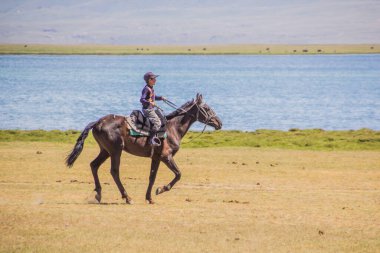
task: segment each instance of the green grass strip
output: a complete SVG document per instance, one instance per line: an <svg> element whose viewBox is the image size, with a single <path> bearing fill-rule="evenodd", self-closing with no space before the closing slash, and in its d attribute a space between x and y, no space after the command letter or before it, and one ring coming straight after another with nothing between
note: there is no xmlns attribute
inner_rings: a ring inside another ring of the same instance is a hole
<svg viewBox="0 0 380 253"><path fill-rule="evenodd" d="M289 131L269 130L258 130L250 132L236 131L214 131L206 132L201 135L197 132L189 132L182 142L182 147L191 148L214 147L245 147L308 150L380 150L380 131L373 130L364 128L359 130L337 131L327 131L320 129L305 129L307 130L291 129ZM40 130L0 130L0 142L42 142L65 143L70 143L74 144L81 131L72 130L64 131L54 130L50 131ZM97 145L91 133L85 143L89 145Z"/></svg>

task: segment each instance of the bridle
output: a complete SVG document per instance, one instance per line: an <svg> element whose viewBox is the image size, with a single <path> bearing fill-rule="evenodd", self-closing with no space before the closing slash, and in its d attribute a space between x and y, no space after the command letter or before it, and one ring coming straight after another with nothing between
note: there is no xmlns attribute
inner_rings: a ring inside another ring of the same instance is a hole
<svg viewBox="0 0 380 253"><path fill-rule="evenodd" d="M166 104L173 108L177 110L181 110L183 111L176 116L178 116L182 115L189 114L189 111L195 106L198 108L197 113L195 117L195 120L200 122L204 124L204 127L200 134L193 138L189 141L184 144L189 143L195 139L196 139L201 136L204 132L208 124L211 120L213 118L217 116L215 112L212 110L211 109L208 113L203 106L202 108L202 105L204 104L198 105L197 101L196 103L195 101L194 103L191 107L186 110L185 110L182 108L178 107L172 102L167 100L163 100ZM206 119L205 122L201 122L199 119L199 115L202 114L205 119Z"/></svg>
<svg viewBox="0 0 380 253"><path fill-rule="evenodd" d="M176 106L174 103L167 100L163 100L166 104L173 108L177 110L181 110L182 112L177 115L178 116L186 114L189 114L189 111L195 106L198 108L197 113L195 117L195 120L200 122L206 125L210 122L212 118L216 117L216 113L212 110L211 109L208 113L204 107L201 106L204 104L198 105L195 101L194 103L191 107L186 110L182 108ZM206 120L204 121L206 122L201 122L199 119L199 114L202 114Z"/></svg>

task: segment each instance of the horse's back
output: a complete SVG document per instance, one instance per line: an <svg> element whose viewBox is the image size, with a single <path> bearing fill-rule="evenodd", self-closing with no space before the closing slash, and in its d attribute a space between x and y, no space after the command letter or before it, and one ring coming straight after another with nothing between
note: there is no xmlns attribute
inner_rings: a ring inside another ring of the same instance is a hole
<svg viewBox="0 0 380 253"><path fill-rule="evenodd" d="M125 116L122 116L113 114L109 114L99 119L95 127L98 130L107 130L120 128L121 126L125 126L127 122Z"/></svg>
<svg viewBox="0 0 380 253"><path fill-rule="evenodd" d="M93 129L93 133L94 137L98 142L101 141L103 142L108 140L114 142L123 139L128 132L126 118L123 116L113 114L109 114L99 119Z"/></svg>

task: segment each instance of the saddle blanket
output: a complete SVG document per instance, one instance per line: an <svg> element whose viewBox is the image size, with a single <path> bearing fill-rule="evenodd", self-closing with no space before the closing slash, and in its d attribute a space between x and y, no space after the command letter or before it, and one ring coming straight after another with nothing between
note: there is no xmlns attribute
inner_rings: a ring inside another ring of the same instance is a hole
<svg viewBox="0 0 380 253"><path fill-rule="evenodd" d="M144 133L141 132L141 130L139 130L140 132L134 130L135 129L130 129L129 132L131 136L144 136L148 137L149 136L149 132L148 134ZM165 132L158 132L157 135L158 138L167 138L167 133Z"/></svg>

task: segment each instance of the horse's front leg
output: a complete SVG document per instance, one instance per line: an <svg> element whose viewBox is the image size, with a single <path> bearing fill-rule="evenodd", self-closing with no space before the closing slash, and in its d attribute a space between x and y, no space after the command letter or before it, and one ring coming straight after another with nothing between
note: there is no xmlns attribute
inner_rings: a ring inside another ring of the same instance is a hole
<svg viewBox="0 0 380 253"><path fill-rule="evenodd" d="M170 156L162 160L175 175L175 178L167 185L162 187L158 187L156 191L156 195L160 194L166 191L168 191L174 186L176 182L180 180L181 176L181 173L178 168L175 162L174 161L172 156Z"/></svg>
<svg viewBox="0 0 380 253"><path fill-rule="evenodd" d="M146 199L147 203L152 204L154 204L154 201L152 200L151 193L152 188L154 184L159 166L161 160L153 158L151 163L151 167L149 179L149 183L146 194Z"/></svg>

